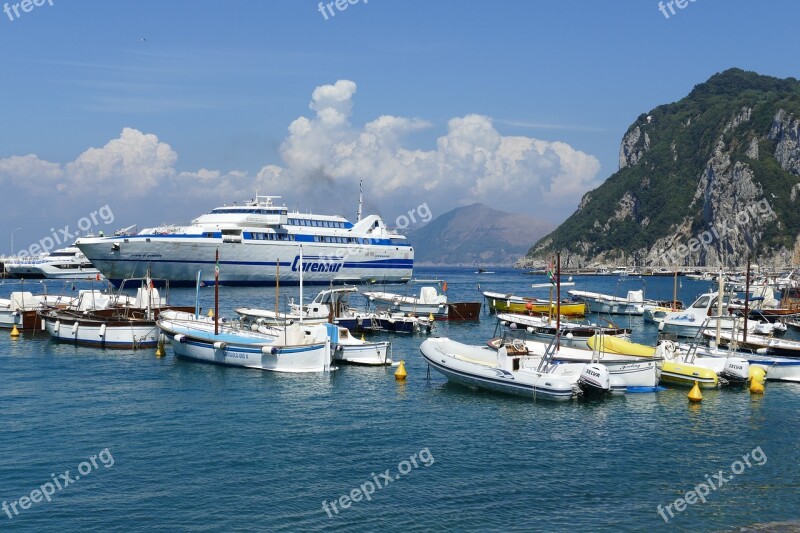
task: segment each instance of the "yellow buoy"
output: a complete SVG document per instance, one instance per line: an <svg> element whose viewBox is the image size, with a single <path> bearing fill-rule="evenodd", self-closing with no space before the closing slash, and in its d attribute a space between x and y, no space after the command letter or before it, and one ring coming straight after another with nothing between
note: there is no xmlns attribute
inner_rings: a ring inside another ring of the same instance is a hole
<svg viewBox="0 0 800 533"><path fill-rule="evenodd" d="M751 380L751 384L757 382L763 384L766 379L766 373L764 369L760 367L756 366L750 366L749 371L749 376Z"/></svg>
<svg viewBox="0 0 800 533"><path fill-rule="evenodd" d="M361 341L364 342L365 342L365 337L363 332L361 336Z"/></svg>
<svg viewBox="0 0 800 533"><path fill-rule="evenodd" d="M155 353L156 357L162 357L165 355L164 344L163 338L159 338L156 351Z"/></svg>
<svg viewBox="0 0 800 533"><path fill-rule="evenodd" d="M764 384L755 380L751 382L750 390L751 394L764 394L765 389Z"/></svg>
<svg viewBox="0 0 800 533"><path fill-rule="evenodd" d="M701 393L698 381L695 381L693 387L688 395L688 399L692 402L698 402L702 401L702 393Z"/></svg>
<svg viewBox="0 0 800 533"><path fill-rule="evenodd" d="M432 322L434 321L434 317L433 313L430 313L428 319L430 319L428 320Z"/></svg>
<svg viewBox="0 0 800 533"><path fill-rule="evenodd" d="M20 336L20 334L17 328L16 324L14 324L10 333L10 335L12 338L16 338Z"/></svg>
<svg viewBox="0 0 800 533"><path fill-rule="evenodd" d="M214 313L213 309L209 309L207 316L210 318L213 318L214 314Z"/></svg>
<svg viewBox="0 0 800 533"><path fill-rule="evenodd" d="M406 379L407 373L404 366L404 361L400 361L399 365L395 373L394 374L396 380L400 380L401 381Z"/></svg>

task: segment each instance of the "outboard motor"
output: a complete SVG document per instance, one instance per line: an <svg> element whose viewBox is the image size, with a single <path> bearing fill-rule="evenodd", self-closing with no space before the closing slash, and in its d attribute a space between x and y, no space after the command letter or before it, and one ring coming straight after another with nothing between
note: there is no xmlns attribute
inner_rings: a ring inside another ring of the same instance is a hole
<svg viewBox="0 0 800 533"><path fill-rule="evenodd" d="M746 359L737 357L728 357L725 362L723 369L718 376L725 379L732 385L737 385L742 386L748 383L749 379L749 363Z"/></svg>
<svg viewBox="0 0 800 533"><path fill-rule="evenodd" d="M583 369L577 382L578 385L585 397L592 398L600 398L611 392L610 375L608 370L604 365L597 363L588 363Z"/></svg>

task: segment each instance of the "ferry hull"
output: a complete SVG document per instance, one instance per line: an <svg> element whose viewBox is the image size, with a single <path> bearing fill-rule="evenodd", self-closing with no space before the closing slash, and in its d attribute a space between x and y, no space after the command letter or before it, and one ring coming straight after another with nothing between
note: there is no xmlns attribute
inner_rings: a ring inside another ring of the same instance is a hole
<svg viewBox="0 0 800 533"><path fill-rule="evenodd" d="M169 280L171 286L194 286L198 271L202 271L201 280L207 284L214 284L215 253L219 249L220 261L219 284L224 285L257 286L275 284L278 265L280 265L280 284L299 284L302 267L304 284L405 283L412 277L414 249L389 245L351 246L342 245L338 247L317 243L303 243L303 263L299 261L300 242L224 242L220 239L197 236L131 236L126 237L82 238L76 244L98 270L116 286L125 278L145 276L149 268L151 277Z"/></svg>

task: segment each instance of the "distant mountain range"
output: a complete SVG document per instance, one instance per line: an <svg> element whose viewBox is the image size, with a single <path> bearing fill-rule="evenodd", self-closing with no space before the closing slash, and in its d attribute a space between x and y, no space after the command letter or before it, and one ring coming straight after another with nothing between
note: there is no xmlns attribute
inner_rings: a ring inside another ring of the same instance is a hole
<svg viewBox="0 0 800 533"><path fill-rule="evenodd" d="M518 266L525 267L544 264L556 251L561 253L563 266L582 267L613 264L665 266L741 266L748 257L776 267L800 263L800 83L796 78L780 79L731 68L694 87L690 94L678 102L662 105L638 116L620 142L620 168L596 189L585 194L576 212L554 231L536 243Z"/></svg>
<svg viewBox="0 0 800 533"><path fill-rule="evenodd" d="M415 264L444 265L486 266L491 265L512 265L527 252L531 242L536 241L553 229L554 225L531 216L522 214L513 214L495 210L481 203L454 209L436 218L421 228L405 232L415 251Z"/></svg>

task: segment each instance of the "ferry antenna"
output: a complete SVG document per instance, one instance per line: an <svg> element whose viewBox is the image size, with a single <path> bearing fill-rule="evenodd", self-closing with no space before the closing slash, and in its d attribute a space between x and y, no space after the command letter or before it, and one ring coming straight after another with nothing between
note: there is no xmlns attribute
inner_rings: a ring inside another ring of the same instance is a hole
<svg viewBox="0 0 800 533"><path fill-rule="evenodd" d="M363 193L363 180L360 180L359 185L359 199L357 215L357 222L360 222L362 218Z"/></svg>

